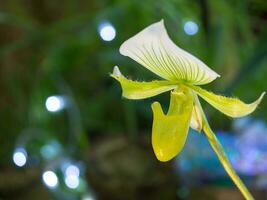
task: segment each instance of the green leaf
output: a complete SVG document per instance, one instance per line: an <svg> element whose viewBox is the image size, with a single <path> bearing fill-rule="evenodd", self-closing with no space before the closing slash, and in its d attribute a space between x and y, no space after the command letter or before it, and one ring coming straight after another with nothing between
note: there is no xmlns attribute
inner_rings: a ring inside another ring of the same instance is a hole
<svg viewBox="0 0 267 200"><path fill-rule="evenodd" d="M112 77L118 81L121 85L123 93L122 96L129 99L142 99L152 97L162 93L168 91L175 89L178 85L169 81L159 81L143 82L133 81L128 79L123 76L119 70L118 66L114 67L113 74L111 74L111 78Z"/></svg>
<svg viewBox="0 0 267 200"><path fill-rule="evenodd" d="M163 162L168 161L173 158L181 151L184 146L187 137L189 126L190 121L192 113L193 101L192 93L187 88L183 88L176 92L171 92L171 96L169 110L166 116L163 112L161 106L159 102L155 102L152 104L153 116L152 140L152 144L154 152L158 160L163 161Z"/></svg>

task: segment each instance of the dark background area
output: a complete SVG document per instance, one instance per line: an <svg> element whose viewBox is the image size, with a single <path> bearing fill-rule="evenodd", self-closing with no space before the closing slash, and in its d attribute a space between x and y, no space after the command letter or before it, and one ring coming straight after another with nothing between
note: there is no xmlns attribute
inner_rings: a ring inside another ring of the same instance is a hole
<svg viewBox="0 0 267 200"><path fill-rule="evenodd" d="M135 0L64 0L0 0L0 7L0 185L0 199L80 199L84 200L101 199L194 199L243 199L238 191L232 184L220 165L209 157L196 157L204 150L211 151L208 145L199 144L198 139L194 139L191 145L198 146L201 152L190 150L188 139L184 155L173 162L163 163L158 162L153 154L150 142L150 136L152 121L151 103L157 99L167 108L170 94L165 94L145 100L131 101L121 98L121 89L117 82L108 77L114 66L118 65L122 72L134 80L152 80L158 78L133 61L119 54L119 48L122 42L149 25L163 19L170 35L175 43L198 57L222 76L204 88L221 94L235 96L246 102L253 102L262 92L267 90L267 2L263 0L147 0L143 1ZM265 98L259 107L245 123L246 129L239 129L244 121L232 125L232 120L204 103L204 108L214 130L221 134L222 140L228 140L235 145L239 140L237 136L249 130L251 135L261 132L261 137L253 144L258 150L262 160L267 160L267 129L267 104ZM252 166L252 173L238 171L251 188L256 199L267 199L267 168L257 172ZM64 171L68 163L73 163L80 168L79 186L74 188L66 187ZM65 108L57 112L49 112L46 107L47 99L53 95L64 98ZM112 41L104 41L100 34L101 28L108 22L117 33ZM55 188L47 188L43 176L45 171L55 171L59 182ZM27 160L26 164L20 167L14 165L14 154L21 149ZM191 22L198 27L197 32L190 35L185 28L186 22ZM221 169L218 176L210 177L211 171L205 172L205 165ZM188 158L192 165L185 174L181 158ZM185 152L196 152L190 160ZM257 160L259 166L267 166ZM260 179L264 184L257 184ZM249 152L250 145L245 149Z"/></svg>

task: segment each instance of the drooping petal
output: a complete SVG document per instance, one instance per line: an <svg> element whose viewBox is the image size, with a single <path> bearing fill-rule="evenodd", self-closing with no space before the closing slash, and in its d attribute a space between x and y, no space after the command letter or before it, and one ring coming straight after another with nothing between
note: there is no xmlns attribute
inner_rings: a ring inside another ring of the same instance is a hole
<svg viewBox="0 0 267 200"><path fill-rule="evenodd" d="M163 20L160 21L149 26L140 32L123 43L120 48L120 53L131 58L159 76L167 80L184 82L199 85L205 84L210 82L220 76L204 64L204 63L194 56L175 45L171 39L170 39L164 26Z"/></svg>
<svg viewBox="0 0 267 200"><path fill-rule="evenodd" d="M180 92L171 92L171 97L169 110L166 116L163 112L161 106L159 102L155 102L152 104L153 116L152 139L152 144L154 152L158 160L163 161L163 162L168 161L173 158L181 151L184 146L187 136L192 112L193 102L192 98L192 94L189 90L185 90Z"/></svg>
<svg viewBox="0 0 267 200"><path fill-rule="evenodd" d="M123 97L130 99L142 99L152 97L159 94L176 88L178 86L168 81L159 81L143 82L133 81L126 78L122 75L117 66L115 66L112 75L111 73L111 77L115 78L121 85L123 93Z"/></svg>
<svg viewBox="0 0 267 200"><path fill-rule="evenodd" d="M247 115L253 112L257 107L265 94L265 92L263 92L259 98L255 101L253 103L247 104L243 102L236 98L227 97L219 95L217 95L213 93L203 89L197 86L188 86L190 87L200 96L215 108L223 113L228 116L236 118L237 117L242 117Z"/></svg>

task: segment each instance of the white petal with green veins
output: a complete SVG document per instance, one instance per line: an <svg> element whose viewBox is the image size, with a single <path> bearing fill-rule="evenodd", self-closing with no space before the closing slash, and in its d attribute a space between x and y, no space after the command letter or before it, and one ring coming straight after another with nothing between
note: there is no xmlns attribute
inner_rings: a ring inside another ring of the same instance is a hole
<svg viewBox="0 0 267 200"><path fill-rule="evenodd" d="M193 101L192 94L188 89L181 91L175 92L171 92L171 97L169 110L166 116L163 112L160 103L156 102L152 103L153 116L152 139L152 144L154 152L158 160L165 162L170 160L176 156L180 152L184 146L187 137L192 111Z"/></svg>
<svg viewBox="0 0 267 200"><path fill-rule="evenodd" d="M121 45L120 49L120 53L131 58L159 76L165 79L173 81L178 81L185 82L197 85L200 85L208 83L220 76L204 64L204 63L194 56L175 45L169 37L163 23L163 20L160 21L149 26L139 33L126 41Z"/></svg>
<svg viewBox="0 0 267 200"><path fill-rule="evenodd" d="M115 78L121 85L123 93L122 96L129 99L142 99L151 97L176 88L178 86L177 85L169 81L159 81L143 82L133 81L128 79L123 76L119 70L118 66L114 67L113 74L111 74L111 77Z"/></svg>
<svg viewBox="0 0 267 200"><path fill-rule="evenodd" d="M233 117L242 117L247 115L251 113L255 110L265 94L265 92L263 92L259 98L255 101L254 102L249 104L245 104L245 103L236 98L227 97L219 95L217 95L213 93L203 89L197 86L188 86L191 88L201 97L205 100L215 108L223 113L228 116Z"/></svg>

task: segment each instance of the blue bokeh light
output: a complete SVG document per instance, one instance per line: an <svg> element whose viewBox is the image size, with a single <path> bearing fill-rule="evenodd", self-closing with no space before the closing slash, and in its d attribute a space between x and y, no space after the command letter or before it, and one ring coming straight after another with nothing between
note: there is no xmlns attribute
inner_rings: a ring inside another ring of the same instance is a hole
<svg viewBox="0 0 267 200"><path fill-rule="evenodd" d="M199 28L197 24L193 21L188 21L186 22L185 22L184 26L184 30L186 34L192 36L196 34L197 34Z"/></svg>
<svg viewBox="0 0 267 200"><path fill-rule="evenodd" d="M116 36L116 31L113 25L109 22L104 22L100 24L98 28L98 32L99 32L101 38L105 41L112 41Z"/></svg>

